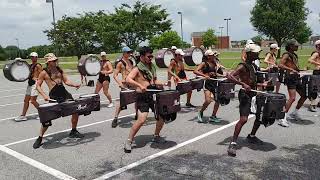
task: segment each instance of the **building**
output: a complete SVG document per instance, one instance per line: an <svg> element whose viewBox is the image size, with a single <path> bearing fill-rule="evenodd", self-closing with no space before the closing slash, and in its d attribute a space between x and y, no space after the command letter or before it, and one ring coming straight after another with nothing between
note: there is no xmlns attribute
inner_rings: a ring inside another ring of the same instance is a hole
<svg viewBox="0 0 320 180"><path fill-rule="evenodd" d="M218 44L213 48L222 49L228 49L230 46L230 37L228 36L218 36ZM205 32L193 32L191 35L191 41L193 46L200 47L202 44L203 46L202 37Z"/></svg>

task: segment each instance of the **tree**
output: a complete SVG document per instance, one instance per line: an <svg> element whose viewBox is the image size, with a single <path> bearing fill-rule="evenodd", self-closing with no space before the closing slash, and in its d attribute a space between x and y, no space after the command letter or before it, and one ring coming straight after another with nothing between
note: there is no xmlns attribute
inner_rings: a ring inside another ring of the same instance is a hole
<svg viewBox="0 0 320 180"><path fill-rule="evenodd" d="M18 47L13 45L10 45L5 48L4 49L4 50L7 55L9 59L14 59L18 57L19 55L19 49Z"/></svg>
<svg viewBox="0 0 320 180"><path fill-rule="evenodd" d="M307 26L306 21L309 11L305 6L305 0L257 0L255 5L251 12L251 18L250 20L252 24L259 33L273 38L277 41L278 45L281 46L286 40L291 39L297 39L301 43L307 42L305 37L309 37L311 34L311 29ZM277 55L280 56L280 50Z"/></svg>
<svg viewBox="0 0 320 180"><path fill-rule="evenodd" d="M218 39L215 34L215 31L214 30L210 28L211 29L209 29L202 35L202 39L204 47L207 48L211 47L212 46L217 44L218 40Z"/></svg>
<svg viewBox="0 0 320 180"><path fill-rule="evenodd" d="M7 59L8 57L5 51L0 44L0 61L3 61Z"/></svg>
<svg viewBox="0 0 320 180"><path fill-rule="evenodd" d="M39 57L41 58L45 56L48 53L53 52L55 51L55 47L52 45L40 45L38 46L33 46L27 49L27 53L28 55L32 52L37 52ZM65 56L65 54L59 53L60 56Z"/></svg>
<svg viewBox="0 0 320 180"><path fill-rule="evenodd" d="M261 46L261 43L264 39L262 35L259 35L252 37L251 40L260 46Z"/></svg>
<svg viewBox="0 0 320 180"><path fill-rule="evenodd" d="M168 19L169 14L167 13L166 9L162 9L160 5L151 5L147 3L143 3L138 0L132 7L127 4L122 4L122 6L115 8L115 12L112 17L113 24L117 24L115 31L119 32L119 37L121 41L128 46L134 49L138 47L140 43L147 41L145 40L150 40L153 36L161 34L171 29L172 21Z"/></svg>
<svg viewBox="0 0 320 180"><path fill-rule="evenodd" d="M182 42L181 38L176 31L168 31L158 36L153 37L150 41L149 44L152 48L156 49L169 48L172 46L182 47Z"/></svg>

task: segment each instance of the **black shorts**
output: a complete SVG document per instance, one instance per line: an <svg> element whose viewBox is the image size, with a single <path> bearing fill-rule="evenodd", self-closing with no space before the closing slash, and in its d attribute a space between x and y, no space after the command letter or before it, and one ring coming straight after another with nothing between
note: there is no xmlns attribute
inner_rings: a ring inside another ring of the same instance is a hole
<svg viewBox="0 0 320 180"><path fill-rule="evenodd" d="M149 108L150 109L154 112L154 106L153 95L151 93L147 93L147 92L145 93L138 93L137 96L137 100L136 102L138 111L139 109L141 113L145 112L149 112Z"/></svg>
<svg viewBox="0 0 320 180"><path fill-rule="evenodd" d="M99 81L102 85L104 81L108 81L110 84L110 76L106 76L102 74L99 74L98 81L98 83Z"/></svg>
<svg viewBox="0 0 320 180"><path fill-rule="evenodd" d="M210 80L206 80L204 85L205 89L205 90L209 90L211 93L215 94L215 93L217 86L217 81L212 80L208 79Z"/></svg>
<svg viewBox="0 0 320 180"><path fill-rule="evenodd" d="M250 91L248 92L242 89L241 89L238 94L239 102L240 103L239 108L240 116L249 116L250 112L252 98L257 94L255 93Z"/></svg>
<svg viewBox="0 0 320 180"><path fill-rule="evenodd" d="M305 88L302 83L302 81L298 74L291 74L287 75L285 79L285 83L290 91L290 89L295 89L299 94L302 97L306 97L306 92Z"/></svg>

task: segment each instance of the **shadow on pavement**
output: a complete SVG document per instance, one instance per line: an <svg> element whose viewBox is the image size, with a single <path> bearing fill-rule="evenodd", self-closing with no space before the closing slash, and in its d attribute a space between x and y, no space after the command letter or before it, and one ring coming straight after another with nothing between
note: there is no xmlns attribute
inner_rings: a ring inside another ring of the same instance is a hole
<svg viewBox="0 0 320 180"><path fill-rule="evenodd" d="M135 137L134 142L135 142L132 148L135 149L143 148L144 147L149 144L151 148L163 150L163 149L167 149L176 145L177 145L177 143L172 141L166 140L166 138L164 137L160 137L167 141L164 143L152 143L153 135L140 135Z"/></svg>
<svg viewBox="0 0 320 180"><path fill-rule="evenodd" d="M315 123L313 121L304 119L300 120L289 119L288 121L292 123L292 124L303 125L311 125Z"/></svg>

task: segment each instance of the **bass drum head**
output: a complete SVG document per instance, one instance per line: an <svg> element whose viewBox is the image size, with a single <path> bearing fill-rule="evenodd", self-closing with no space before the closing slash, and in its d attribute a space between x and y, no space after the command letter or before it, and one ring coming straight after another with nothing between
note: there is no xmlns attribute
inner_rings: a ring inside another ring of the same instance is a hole
<svg viewBox="0 0 320 180"><path fill-rule="evenodd" d="M203 51L199 48L195 48L192 52L192 59L194 63L194 64L198 65L202 63L203 55Z"/></svg>
<svg viewBox="0 0 320 180"><path fill-rule="evenodd" d="M101 65L99 60L98 57L92 56L90 56L86 59L85 64L85 69L88 75L93 76L98 75L101 69Z"/></svg>
<svg viewBox="0 0 320 180"><path fill-rule="evenodd" d="M20 82L25 81L30 77L30 70L29 66L26 62L22 61L17 61L13 63L12 62L11 69L11 74L12 76L15 80Z"/></svg>
<svg viewBox="0 0 320 180"><path fill-rule="evenodd" d="M174 56L171 50L167 49L162 49L157 52L156 61L157 66L161 68L166 68L170 66L170 64L171 60L175 57Z"/></svg>

